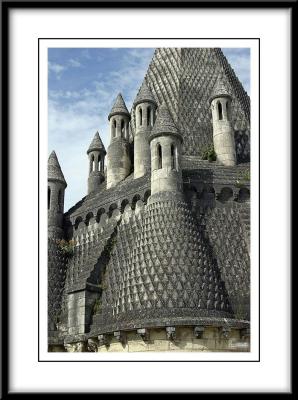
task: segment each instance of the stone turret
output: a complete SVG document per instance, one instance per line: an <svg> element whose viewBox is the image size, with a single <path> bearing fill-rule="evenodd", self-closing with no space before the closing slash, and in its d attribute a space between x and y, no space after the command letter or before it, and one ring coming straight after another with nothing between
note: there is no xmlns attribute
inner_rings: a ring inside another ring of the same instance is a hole
<svg viewBox="0 0 298 400"><path fill-rule="evenodd" d="M64 201L64 194L67 184L63 174L55 151L52 151L48 160L48 256L49 260L48 265L48 337L49 349L52 345L57 349L60 342L59 339L59 333L57 329L57 325L62 307L62 295L64 286L66 258L59 244L61 239L63 239L63 223ZM61 345L59 351L61 351Z"/></svg>
<svg viewBox="0 0 298 400"><path fill-rule="evenodd" d="M88 189L88 194L95 192L99 189L100 185L104 180L104 160L106 153L105 147L102 142L98 131L97 131L87 151L89 158L89 166Z"/></svg>
<svg viewBox="0 0 298 400"><path fill-rule="evenodd" d="M67 185L63 174L55 151L52 151L49 157L48 162L48 233L49 237L61 237L63 233L62 227L63 223L64 201L64 197L65 189Z"/></svg>
<svg viewBox="0 0 298 400"><path fill-rule="evenodd" d="M154 126L149 136L151 156L151 196L158 193L167 192L175 193L176 196L182 195L182 184L181 151L182 137L173 121L165 103L159 106L157 118Z"/></svg>
<svg viewBox="0 0 298 400"><path fill-rule="evenodd" d="M110 143L107 154L107 188L113 187L129 175L131 168L131 164L129 142L129 127L130 115L121 94L119 93L108 117L110 124L110 132L111 136Z"/></svg>
<svg viewBox="0 0 298 400"><path fill-rule="evenodd" d="M232 98L225 86L221 77L220 76L215 85L210 99L212 115L213 129L213 137L214 149L216 153L218 161L227 166L234 166L236 163L234 132L231 122L231 106Z"/></svg>
<svg viewBox="0 0 298 400"><path fill-rule="evenodd" d="M134 108L136 116L136 127L134 141L134 179L138 178L146 174L150 168L150 147L148 141L148 137L151 131L155 121L155 115L157 104L155 99L145 81L144 81L136 98L134 104Z"/></svg>

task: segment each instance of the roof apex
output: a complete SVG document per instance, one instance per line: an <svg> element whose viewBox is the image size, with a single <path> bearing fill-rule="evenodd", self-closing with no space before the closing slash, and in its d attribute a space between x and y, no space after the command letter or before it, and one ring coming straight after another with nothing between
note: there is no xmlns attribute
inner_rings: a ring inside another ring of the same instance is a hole
<svg viewBox="0 0 298 400"><path fill-rule="evenodd" d="M87 151L87 155L88 154L92 151L100 151L106 153L106 151L103 143L101 139L98 131L97 130L92 141Z"/></svg>
<svg viewBox="0 0 298 400"><path fill-rule="evenodd" d="M157 117L155 123L151 132L149 136L149 141L150 141L155 137L163 135L173 135L178 137L182 142L182 137L175 124L170 113L166 104L162 103L158 109Z"/></svg>
<svg viewBox="0 0 298 400"><path fill-rule="evenodd" d="M110 121L110 118L114 115L120 114L124 114L130 116L130 114L127 108L124 100L121 93L119 93L109 114L108 118Z"/></svg>
<svg viewBox="0 0 298 400"><path fill-rule="evenodd" d="M157 103L152 93L147 84L145 78L141 86L134 102L134 107L139 104L143 102L149 102L154 103L157 107Z"/></svg>
<svg viewBox="0 0 298 400"><path fill-rule="evenodd" d="M230 97L231 99L231 96L224 82L222 73L220 74L213 88L210 99L210 102L214 99L218 97Z"/></svg>
<svg viewBox="0 0 298 400"><path fill-rule="evenodd" d="M61 182L65 185L66 188L67 184L66 182L63 174L55 151L53 150L50 155L48 159L48 180L60 181Z"/></svg>

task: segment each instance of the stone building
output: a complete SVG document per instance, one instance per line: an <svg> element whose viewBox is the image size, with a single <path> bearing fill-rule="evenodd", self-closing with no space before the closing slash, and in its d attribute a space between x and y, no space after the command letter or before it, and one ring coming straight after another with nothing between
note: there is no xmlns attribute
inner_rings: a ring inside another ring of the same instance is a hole
<svg viewBox="0 0 298 400"><path fill-rule="evenodd" d="M250 99L220 49L214 48L161 48L156 50L130 112L120 93L108 117L110 125L110 140L107 152L97 131L87 151L89 162L88 191L86 196L65 213L63 209L64 193L67 186L55 152L50 154L48 167L48 351L93 352L126 351L249 351L250 335Z"/></svg>

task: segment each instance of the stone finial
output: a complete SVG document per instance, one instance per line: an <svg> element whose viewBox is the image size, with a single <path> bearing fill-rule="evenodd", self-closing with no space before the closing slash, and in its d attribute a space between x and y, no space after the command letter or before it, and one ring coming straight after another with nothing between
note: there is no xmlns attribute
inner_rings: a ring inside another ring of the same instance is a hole
<svg viewBox="0 0 298 400"><path fill-rule="evenodd" d="M157 103L151 91L147 85L146 81L144 80L140 88L136 98L134 102L134 107L135 107L139 104L145 102L149 102L154 103L157 107Z"/></svg>
<svg viewBox="0 0 298 400"><path fill-rule="evenodd" d="M149 136L149 141L150 141L155 137L162 135L173 135L178 137L182 142L182 137L177 128L165 103L164 103L158 108L158 112L155 124Z"/></svg>
<svg viewBox="0 0 298 400"><path fill-rule="evenodd" d="M52 151L48 159L48 180L51 181L57 181L62 182L65 186L66 188L67 184L63 174L55 151Z"/></svg>
<svg viewBox="0 0 298 400"><path fill-rule="evenodd" d="M127 108L121 93L119 93L108 117L109 121L113 115L122 114L126 115L130 117L130 114Z"/></svg>
<svg viewBox="0 0 298 400"><path fill-rule="evenodd" d="M211 104L212 100L218 97L229 97L231 100L231 96L224 82L223 77L224 76L220 75L219 76L212 91L209 101Z"/></svg>
<svg viewBox="0 0 298 400"><path fill-rule="evenodd" d="M105 148L101 139L98 131L97 131L87 151L87 155L88 154L92 151L99 151L105 154L106 154L106 152Z"/></svg>

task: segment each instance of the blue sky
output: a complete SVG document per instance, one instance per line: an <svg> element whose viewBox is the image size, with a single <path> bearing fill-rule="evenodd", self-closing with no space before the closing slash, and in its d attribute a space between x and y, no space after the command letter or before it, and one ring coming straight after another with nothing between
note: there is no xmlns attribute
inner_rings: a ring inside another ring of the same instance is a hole
<svg viewBox="0 0 298 400"><path fill-rule="evenodd" d="M50 48L48 52L48 66L49 76L48 80L49 98L48 112L49 122L48 151L55 150L68 185L65 195L65 210L67 210L87 194L88 160L86 153L88 147L97 129L107 149L109 142L109 129L107 117L118 93L122 93L129 111L143 79L154 52L154 48L95 48ZM250 50L242 48L228 48L222 49L248 94L250 93Z"/></svg>

